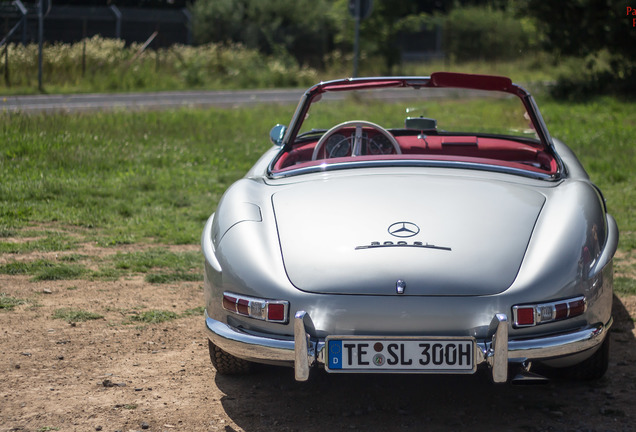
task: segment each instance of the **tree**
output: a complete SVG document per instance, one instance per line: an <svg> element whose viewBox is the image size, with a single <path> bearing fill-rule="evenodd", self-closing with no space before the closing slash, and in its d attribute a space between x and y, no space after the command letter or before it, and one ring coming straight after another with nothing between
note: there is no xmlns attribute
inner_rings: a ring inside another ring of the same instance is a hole
<svg viewBox="0 0 636 432"><path fill-rule="evenodd" d="M398 37L404 32L413 32L421 30L428 21L429 15L421 11L427 7L431 8L430 2L416 2L409 0L374 0L372 14L361 22L360 31L361 50L372 56L376 56L382 58L384 62L384 74L393 74L395 67L401 63L401 51ZM335 42L342 50L350 50L353 43L354 33L354 21L348 11L348 0L335 0L331 12L331 18L336 26Z"/></svg>
<svg viewBox="0 0 636 432"><path fill-rule="evenodd" d="M330 47L330 36L332 32L325 12L330 6L328 0L198 0L191 8L194 19L194 35L197 43L216 42L237 42L267 54L289 52L301 62L315 64L320 61Z"/></svg>
<svg viewBox="0 0 636 432"><path fill-rule="evenodd" d="M526 12L535 17L538 25L546 37L545 44L546 48L561 54L579 56L603 49L627 55L633 55L636 44L636 31L629 16L626 16L626 2L622 0L565 0L558 2L547 2L543 0L528 0Z"/></svg>
<svg viewBox="0 0 636 432"><path fill-rule="evenodd" d="M599 93L636 94L636 31L633 20L636 16L629 16L626 11L629 3L622 0L565 0L558 2L546 2L542 0L528 0L525 11L536 18L537 24L544 34L545 47L558 55L578 57L582 60L573 63L571 72L560 77L554 94L558 96L586 96Z"/></svg>

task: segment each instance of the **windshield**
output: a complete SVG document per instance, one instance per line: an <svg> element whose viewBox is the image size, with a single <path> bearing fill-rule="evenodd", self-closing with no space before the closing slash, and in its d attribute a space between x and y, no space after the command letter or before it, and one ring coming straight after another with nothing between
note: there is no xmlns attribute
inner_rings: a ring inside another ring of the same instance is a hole
<svg viewBox="0 0 636 432"><path fill-rule="evenodd" d="M405 129L406 118L415 118L422 117L436 121L436 129L440 132L499 134L535 138L536 135L525 109L518 97L507 93L473 90L414 88L400 88L396 89L364 90L348 92L329 92L318 95L311 105L300 129L300 134L315 130L327 129L346 120L366 120L377 124L387 129ZM406 128L417 127L417 122L413 122Z"/></svg>

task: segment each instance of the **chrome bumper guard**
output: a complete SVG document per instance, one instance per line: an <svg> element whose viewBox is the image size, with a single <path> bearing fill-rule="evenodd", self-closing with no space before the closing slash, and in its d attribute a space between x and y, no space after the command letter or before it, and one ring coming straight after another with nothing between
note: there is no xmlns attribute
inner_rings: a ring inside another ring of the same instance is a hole
<svg viewBox="0 0 636 432"><path fill-rule="evenodd" d="M257 361L293 364L297 381L307 381L312 367L325 363L325 341L310 337L310 329L313 329L313 323L308 313L299 310L294 317L294 338L278 339L248 333L215 320L206 315L206 324L209 339L220 348L235 356L249 360ZM489 331L490 340L477 341L477 354L475 360L477 365L486 364L491 370L493 382L502 383L508 381L508 363L522 363L528 360L540 360L573 354L594 348L602 343L613 322L611 318L607 324L598 324L578 331L532 339L508 340L508 317L504 314L496 314L491 323Z"/></svg>

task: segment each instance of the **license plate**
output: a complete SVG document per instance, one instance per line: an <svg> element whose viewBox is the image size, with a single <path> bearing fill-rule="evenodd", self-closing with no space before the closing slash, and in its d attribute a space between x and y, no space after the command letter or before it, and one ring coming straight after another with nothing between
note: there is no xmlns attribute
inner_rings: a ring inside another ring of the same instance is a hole
<svg viewBox="0 0 636 432"><path fill-rule="evenodd" d="M475 344L473 338L393 338L389 339L369 337L328 337L326 341L327 347L327 362L326 369L330 372L407 372L472 373L475 369Z"/></svg>

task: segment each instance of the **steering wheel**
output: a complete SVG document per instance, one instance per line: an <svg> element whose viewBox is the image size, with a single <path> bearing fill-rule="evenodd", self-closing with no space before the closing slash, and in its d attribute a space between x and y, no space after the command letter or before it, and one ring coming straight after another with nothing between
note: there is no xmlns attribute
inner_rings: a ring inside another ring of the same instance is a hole
<svg viewBox="0 0 636 432"><path fill-rule="evenodd" d="M388 139L392 146L393 146L397 155L402 153L398 142L392 134L382 127L374 123L361 120L354 120L341 123L333 127L323 134L313 151L312 160L317 160L321 150L325 145L326 142L341 129L348 127L355 127L355 132L353 136L353 141L352 156L360 156L362 149L362 140L363 142L362 129L365 127L373 129Z"/></svg>

